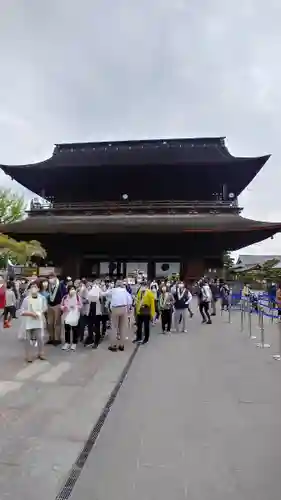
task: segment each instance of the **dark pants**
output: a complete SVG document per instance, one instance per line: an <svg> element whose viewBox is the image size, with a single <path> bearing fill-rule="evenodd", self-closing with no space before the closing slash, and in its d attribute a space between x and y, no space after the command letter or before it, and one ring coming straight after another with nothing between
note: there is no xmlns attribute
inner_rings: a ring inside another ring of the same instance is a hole
<svg viewBox="0 0 281 500"><path fill-rule="evenodd" d="M201 302L199 305L199 310L201 315L204 322L208 321L211 322L211 320L209 312L209 303L207 302Z"/></svg>
<svg viewBox="0 0 281 500"><path fill-rule="evenodd" d="M188 304L187 307L188 313L189 311L190 318L194 317L193 316L193 313L190 307L190 304Z"/></svg>
<svg viewBox="0 0 281 500"><path fill-rule="evenodd" d="M85 333L85 329L88 324L88 316L86 315L80 315L79 324L78 326L79 330L79 338L82 343L84 340Z"/></svg>
<svg viewBox="0 0 281 500"><path fill-rule="evenodd" d="M137 330L136 335L136 340L138 341L142 341L142 332L144 326L144 340L146 343L149 339L150 335L150 324L151 320L150 315L144 315L138 314L136 317Z"/></svg>
<svg viewBox="0 0 281 500"><path fill-rule="evenodd" d="M88 330L89 334L88 336L89 340L92 340L96 347L97 346L98 346L100 342L101 338L101 315L90 316L89 314L88 321Z"/></svg>
<svg viewBox="0 0 281 500"><path fill-rule="evenodd" d="M95 344L95 346L99 345L101 336L100 333L100 321L101 317L100 315L96 315L96 304L97 303L93 302L90 305L90 309L88 317L87 316L88 335L85 341L85 344L89 345L90 344Z"/></svg>
<svg viewBox="0 0 281 500"><path fill-rule="evenodd" d="M158 319L159 317L159 313L158 300L156 299L154 300L155 304L155 310L156 316L155 314L155 319Z"/></svg>
<svg viewBox="0 0 281 500"><path fill-rule="evenodd" d="M97 332L95 331L100 329L100 325L98 324L100 321L102 326L101 331L101 336L104 336L106 332L108 317L108 315L96 316L92 316L82 315L81 317L80 315L79 326L79 337L81 342L83 342L85 333L85 329L87 325L88 327L88 332L87 343L93 343L94 341L94 333L95 333Z"/></svg>
<svg viewBox="0 0 281 500"><path fill-rule="evenodd" d="M164 332L167 326L167 330L169 333L171 329L172 317L172 310L170 309L165 309L167 310L162 310L161 314L161 318L162 330Z"/></svg>
<svg viewBox="0 0 281 500"><path fill-rule="evenodd" d="M16 310L15 306L6 306L4 309L4 315L3 313L4 318L4 321L11 320L13 318L15 318L15 310Z"/></svg>
<svg viewBox="0 0 281 500"><path fill-rule="evenodd" d="M106 333L107 327L107 323L109 318L108 314L102 314L101 319L101 326L102 324L101 332L101 336L104 337Z"/></svg>
<svg viewBox="0 0 281 500"><path fill-rule="evenodd" d="M65 324L65 342L68 344L72 343L71 342L71 329L72 331L72 342L73 344L77 344L78 340L78 333L79 331L78 326L71 326L67 324Z"/></svg>

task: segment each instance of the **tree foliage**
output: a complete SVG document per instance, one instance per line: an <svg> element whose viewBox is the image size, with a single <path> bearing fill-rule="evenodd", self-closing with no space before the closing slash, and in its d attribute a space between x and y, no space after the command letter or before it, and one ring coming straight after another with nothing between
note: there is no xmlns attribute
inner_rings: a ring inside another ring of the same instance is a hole
<svg viewBox="0 0 281 500"><path fill-rule="evenodd" d="M29 263L32 257L38 257L44 259L46 258L46 251L38 241L34 240L27 242L23 241L19 241L19 242L8 236L0 233L0 249L2 260L5 259L5 260L10 259L13 263L23 265Z"/></svg>
<svg viewBox="0 0 281 500"><path fill-rule="evenodd" d="M26 203L23 197L18 195L19 194L13 193L11 190L3 189L0 192L0 224L9 224L21 220L24 216L26 208Z"/></svg>
<svg viewBox="0 0 281 500"><path fill-rule="evenodd" d="M227 251L223 253L223 264L224 268L229 269L234 266L234 259L231 255L231 252Z"/></svg>
<svg viewBox="0 0 281 500"><path fill-rule="evenodd" d="M0 268L6 268L9 259L13 264L21 265L25 265L30 263L32 258L37 257L44 259L46 258L46 251L38 241L32 240L27 242L23 241L17 241L4 234L0 233Z"/></svg>
<svg viewBox="0 0 281 500"><path fill-rule="evenodd" d="M7 265L8 259L14 264L24 265L30 262L32 257L38 257L44 259L46 258L46 251L38 241L32 240L27 242L23 241L18 241L0 232L0 265L3 269ZM7 189L2 189L0 192L0 224L7 225L21 220L24 218L26 207L26 203L23 197Z"/></svg>

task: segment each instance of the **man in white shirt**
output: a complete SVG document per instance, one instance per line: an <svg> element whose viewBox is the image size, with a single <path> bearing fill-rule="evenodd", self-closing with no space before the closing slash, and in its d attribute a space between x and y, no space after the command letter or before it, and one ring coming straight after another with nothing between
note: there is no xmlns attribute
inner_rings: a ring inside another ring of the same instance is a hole
<svg viewBox="0 0 281 500"><path fill-rule="evenodd" d="M117 350L124 351L124 343L126 334L126 330L128 326L128 315L129 311L132 306L132 299L131 295L127 292L126 288L121 281L117 281L115 287L107 291L106 294L109 298L111 306L111 315L112 327L110 337L111 344L108 349L115 353Z"/></svg>

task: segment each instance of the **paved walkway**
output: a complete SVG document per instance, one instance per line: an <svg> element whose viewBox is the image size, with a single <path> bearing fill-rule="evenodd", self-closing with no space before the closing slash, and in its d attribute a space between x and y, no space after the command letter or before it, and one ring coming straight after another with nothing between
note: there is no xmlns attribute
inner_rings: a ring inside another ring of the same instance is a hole
<svg viewBox="0 0 281 500"><path fill-rule="evenodd" d="M17 321L12 329L0 330L0 499L43 500L53 500L64 482L72 465L83 447L93 426L99 417L133 350L131 342L127 344L126 352L113 356L107 349L107 341L96 351L79 347L76 353L62 352L60 348L46 347L47 362L38 361L28 366L24 363L23 344L17 340Z"/></svg>
<svg viewBox="0 0 281 500"><path fill-rule="evenodd" d="M249 340L246 331L240 333L239 316L237 312L231 325L227 324L227 318L217 318L212 326L201 325L197 316L191 321L189 334L154 335L149 345L140 348L95 445L74 488L70 500L183 500L281 500L281 363L273 361L269 349L257 349L253 342ZM277 334L268 321L266 325L266 334L276 341ZM260 333L254 320L253 328L255 332Z"/></svg>

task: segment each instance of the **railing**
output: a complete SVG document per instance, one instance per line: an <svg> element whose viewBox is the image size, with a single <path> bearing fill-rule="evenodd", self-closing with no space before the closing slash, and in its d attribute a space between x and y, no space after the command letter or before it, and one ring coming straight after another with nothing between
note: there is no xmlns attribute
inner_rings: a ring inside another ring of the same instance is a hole
<svg viewBox="0 0 281 500"><path fill-rule="evenodd" d="M111 214L185 214L211 213L216 214L228 212L240 213L241 209L237 206L237 202L233 201L200 201L198 200L190 201L170 200L158 201L124 201L116 202L112 201L96 202L72 202L66 203L58 202L40 203L32 201L28 212L29 216L42 215L42 212L49 215L68 215L81 214L88 215Z"/></svg>

